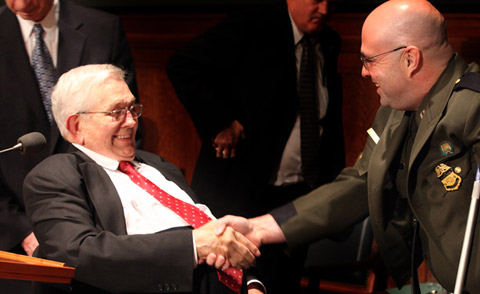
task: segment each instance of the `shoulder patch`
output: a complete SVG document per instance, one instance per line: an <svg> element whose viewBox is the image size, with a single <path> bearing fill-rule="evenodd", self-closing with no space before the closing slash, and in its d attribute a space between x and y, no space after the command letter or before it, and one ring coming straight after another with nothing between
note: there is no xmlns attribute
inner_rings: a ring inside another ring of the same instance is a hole
<svg viewBox="0 0 480 294"><path fill-rule="evenodd" d="M457 81L455 87L454 86L454 91L458 91L463 89L467 89L475 91L480 93L480 73L476 72L470 72L468 73L467 73Z"/></svg>

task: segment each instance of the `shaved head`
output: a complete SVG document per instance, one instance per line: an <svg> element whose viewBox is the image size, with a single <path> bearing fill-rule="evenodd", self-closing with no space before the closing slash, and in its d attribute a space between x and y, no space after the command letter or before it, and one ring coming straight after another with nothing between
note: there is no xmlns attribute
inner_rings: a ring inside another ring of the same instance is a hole
<svg viewBox="0 0 480 294"><path fill-rule="evenodd" d="M425 0L391 0L384 3L371 12L365 21L362 30L362 41L361 52L364 62L362 73L365 78L370 78L377 88L381 104L399 110L406 110L413 111L417 110L424 98L440 76L450 61L454 52L452 46L448 43L445 23L442 14L429 2Z"/></svg>
<svg viewBox="0 0 480 294"><path fill-rule="evenodd" d="M422 50L426 50L435 47L445 46L447 42L446 27L444 22L444 18L438 10L429 2L425 0L392 0L386 2L375 9L367 18L363 27L362 34L373 35L377 42L382 43L389 47L399 45L413 45Z"/></svg>

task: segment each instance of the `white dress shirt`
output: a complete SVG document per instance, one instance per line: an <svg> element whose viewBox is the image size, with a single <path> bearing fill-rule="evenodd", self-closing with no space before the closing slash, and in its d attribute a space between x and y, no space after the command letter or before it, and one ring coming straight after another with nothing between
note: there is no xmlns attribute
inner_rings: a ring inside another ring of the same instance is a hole
<svg viewBox="0 0 480 294"><path fill-rule="evenodd" d="M189 226L189 224L174 212L157 201L153 196L131 181L128 175L118 170L119 161L111 159L90 150L78 144L72 144L77 148L83 152L103 168L112 181L116 189L122 203L126 224L127 234L131 235L136 234L150 234L176 227ZM168 180L156 169L146 164L133 161L132 163L137 171L173 197L194 205L204 212L213 219L215 218L207 207L202 204L195 204L188 194L179 187L173 182Z"/></svg>

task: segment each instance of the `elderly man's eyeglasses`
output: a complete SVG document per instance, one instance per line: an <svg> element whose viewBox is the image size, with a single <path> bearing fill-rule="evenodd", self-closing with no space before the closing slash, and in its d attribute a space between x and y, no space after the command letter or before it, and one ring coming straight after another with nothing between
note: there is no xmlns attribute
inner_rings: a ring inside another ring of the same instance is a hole
<svg viewBox="0 0 480 294"><path fill-rule="evenodd" d="M392 50L378 54L368 58L362 55L360 56L360 60L361 60L366 70L369 70L369 64L371 64L372 63L374 58L390 53L397 51L401 49L405 49L406 47L407 46L402 46Z"/></svg>
<svg viewBox="0 0 480 294"><path fill-rule="evenodd" d="M129 111L134 119L138 119L142 114L143 105L141 104L135 104L131 106L123 108L116 109L112 111L94 111L90 112L84 111L76 113L79 114L91 114L100 113L104 114L109 115L111 116L113 121L119 122L123 122L124 121L126 117L127 111Z"/></svg>

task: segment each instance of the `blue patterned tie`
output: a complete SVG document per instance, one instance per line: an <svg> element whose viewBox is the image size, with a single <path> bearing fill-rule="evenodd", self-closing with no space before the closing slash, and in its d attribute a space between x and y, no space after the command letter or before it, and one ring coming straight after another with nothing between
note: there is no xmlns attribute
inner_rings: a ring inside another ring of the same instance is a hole
<svg viewBox="0 0 480 294"><path fill-rule="evenodd" d="M52 105L50 97L54 86L57 80L55 68L51 57L45 43L42 38L42 35L44 31L43 27L39 24L34 24L33 31L35 35L35 46L32 53L32 66L39 85L40 91L45 108L50 124L54 122L52 111Z"/></svg>

